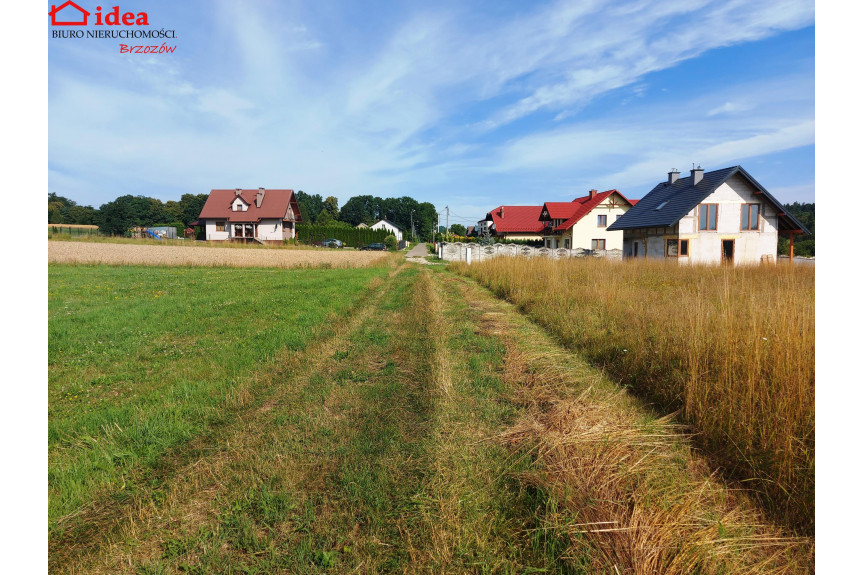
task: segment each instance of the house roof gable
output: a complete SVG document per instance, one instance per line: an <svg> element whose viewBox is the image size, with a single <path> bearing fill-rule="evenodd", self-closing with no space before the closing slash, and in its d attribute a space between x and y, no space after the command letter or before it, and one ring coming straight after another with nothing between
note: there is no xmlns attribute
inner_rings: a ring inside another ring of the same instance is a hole
<svg viewBox="0 0 863 575"><path fill-rule="evenodd" d="M542 231L545 226L539 219L543 206L499 206L486 215L486 220L492 220L496 233L538 233Z"/></svg>
<svg viewBox="0 0 863 575"><path fill-rule="evenodd" d="M809 231L795 218L762 186L746 171L740 165L704 173L701 181L693 187L692 176L680 178L674 183L662 182L658 184L619 219L606 229L610 231L656 227L670 227L675 225L694 208L702 202L731 177L738 174L744 177L757 191L780 211L780 230L798 230L808 235Z"/></svg>
<svg viewBox="0 0 863 575"><path fill-rule="evenodd" d="M586 196L580 198L576 198L573 202L576 209L568 219L555 228L555 231L565 231L571 228L594 209L610 197L617 195L630 206L634 205L633 201L628 200L624 195L615 189L603 192L594 194L593 198Z"/></svg>

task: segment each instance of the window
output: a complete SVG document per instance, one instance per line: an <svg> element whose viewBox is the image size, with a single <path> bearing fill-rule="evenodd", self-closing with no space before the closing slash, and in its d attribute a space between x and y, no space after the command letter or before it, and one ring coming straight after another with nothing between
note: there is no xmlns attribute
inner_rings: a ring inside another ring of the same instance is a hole
<svg viewBox="0 0 863 575"><path fill-rule="evenodd" d="M760 204L743 204L741 212L741 230L759 230L759 220Z"/></svg>
<svg viewBox="0 0 863 575"><path fill-rule="evenodd" d="M570 239L568 238L567 237L564 241L564 248L569 249L570 247Z"/></svg>
<svg viewBox="0 0 863 575"><path fill-rule="evenodd" d="M216 231L223 232L225 231L226 222L224 221L217 221L215 225L216 227Z"/></svg>
<svg viewBox="0 0 863 575"><path fill-rule="evenodd" d="M715 231L717 228L717 218L718 204L701 204L699 207L699 230L711 230Z"/></svg>
<svg viewBox="0 0 863 575"><path fill-rule="evenodd" d="M688 241L690 240L666 239L666 257L688 257Z"/></svg>
<svg viewBox="0 0 863 575"><path fill-rule="evenodd" d="M607 225L607 215L598 215L597 218L597 226L600 227L606 227Z"/></svg>
<svg viewBox="0 0 863 575"><path fill-rule="evenodd" d="M591 242L591 250L596 251L605 250L606 240L604 239L593 239Z"/></svg>
<svg viewBox="0 0 863 575"><path fill-rule="evenodd" d="M666 257L678 257L678 240L674 239L666 239Z"/></svg>

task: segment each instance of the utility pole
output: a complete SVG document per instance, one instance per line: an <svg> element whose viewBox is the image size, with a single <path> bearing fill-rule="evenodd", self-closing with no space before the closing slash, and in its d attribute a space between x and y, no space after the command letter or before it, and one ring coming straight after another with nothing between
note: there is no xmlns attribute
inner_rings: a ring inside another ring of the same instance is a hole
<svg viewBox="0 0 863 575"><path fill-rule="evenodd" d="M450 230L449 227L449 207L447 206L445 207L446 211L446 230L447 234L448 234Z"/></svg>
<svg viewBox="0 0 863 575"><path fill-rule="evenodd" d="M410 214L411 218L411 230L412 240L416 237L413 219L413 215L415 211L415 210L412 209Z"/></svg>

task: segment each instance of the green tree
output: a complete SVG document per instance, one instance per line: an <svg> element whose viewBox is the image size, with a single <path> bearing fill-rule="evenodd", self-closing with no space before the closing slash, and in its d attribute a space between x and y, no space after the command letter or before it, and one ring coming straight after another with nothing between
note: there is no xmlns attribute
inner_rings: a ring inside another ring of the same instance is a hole
<svg viewBox="0 0 863 575"><path fill-rule="evenodd" d="M297 199L300 209L301 216L303 221L309 223L317 221L318 216L324 209L324 200L319 194L309 195L301 190L296 193Z"/></svg>
<svg viewBox="0 0 863 575"><path fill-rule="evenodd" d="M795 202L792 204L785 204L783 207L810 231L811 235L805 236L796 236L794 245L795 251L795 256L799 256L810 257L815 256L815 203L801 203ZM781 255L789 255L790 250L789 243L789 239L785 236L780 236L778 244L778 253Z"/></svg>
<svg viewBox="0 0 863 575"><path fill-rule="evenodd" d="M466 236L467 231L465 226L461 224L455 223L450 226L450 229L453 234L460 236Z"/></svg>
<svg viewBox="0 0 863 575"><path fill-rule="evenodd" d="M384 242L385 246L390 250L395 250L398 246L398 241L395 235L390 234L385 237Z"/></svg>
<svg viewBox="0 0 863 575"><path fill-rule="evenodd" d="M324 205L324 210L329 213L333 221L339 220L339 213L338 200L335 196L330 196L325 199Z"/></svg>
<svg viewBox="0 0 863 575"><path fill-rule="evenodd" d="M200 214L209 196L208 194L201 193L203 194L183 194L181 197L180 204L182 207L182 214L180 220L187 226L199 219Z"/></svg>

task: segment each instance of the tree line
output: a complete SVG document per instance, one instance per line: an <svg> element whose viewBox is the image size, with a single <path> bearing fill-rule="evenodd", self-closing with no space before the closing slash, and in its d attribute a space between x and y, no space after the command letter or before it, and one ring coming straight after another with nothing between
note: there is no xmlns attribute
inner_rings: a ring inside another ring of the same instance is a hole
<svg viewBox="0 0 863 575"><path fill-rule="evenodd" d="M783 207L794 217L808 229L811 235L807 236L799 236L795 238L794 246L795 256L811 257L815 257L815 204L795 202L791 204L784 204ZM789 255L789 239L783 236L779 236L778 253L781 255Z"/></svg>
<svg viewBox="0 0 863 575"><path fill-rule="evenodd" d="M209 194L183 194L179 201L164 201L144 196L123 195L97 208L90 206L79 206L75 201L53 193L48 194L48 224L74 224L97 225L101 233L109 235L124 235L131 227L140 226L151 227L159 225L172 225L183 228L188 227L198 219ZM384 198L366 195L352 197L340 209L338 198L331 196L324 198L319 194L310 194L298 190L297 198L303 223L329 227L354 227L362 223L369 225L386 218L404 230L406 239L411 233L411 222L418 238L432 238L437 222L437 212L433 204L426 202L421 203L410 197Z"/></svg>

